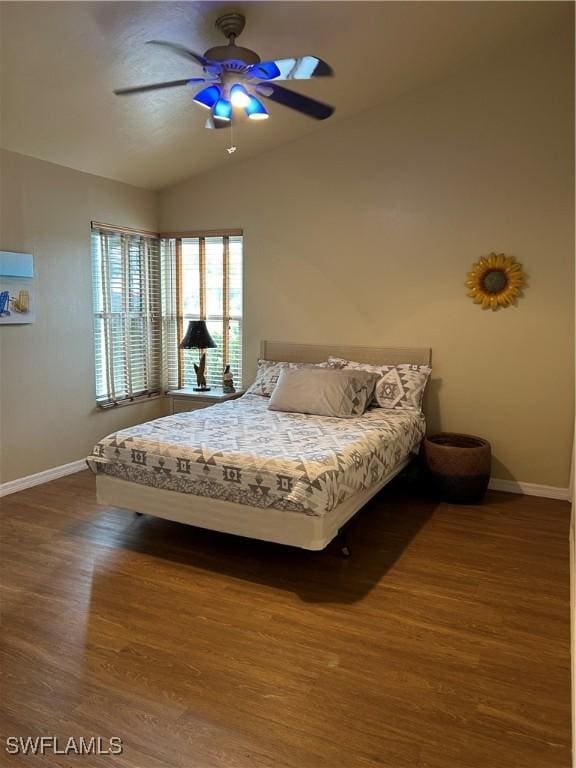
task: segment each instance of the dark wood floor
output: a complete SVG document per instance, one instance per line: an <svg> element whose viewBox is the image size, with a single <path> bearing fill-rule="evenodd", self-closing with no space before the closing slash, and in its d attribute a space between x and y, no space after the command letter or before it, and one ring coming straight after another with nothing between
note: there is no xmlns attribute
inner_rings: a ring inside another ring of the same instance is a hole
<svg viewBox="0 0 576 768"><path fill-rule="evenodd" d="M0 745L0 765L174 768L569 768L569 504L492 492L481 507L439 506L402 481L385 490L357 517L349 537L354 557L347 562L330 553L314 554L207 532L96 505L93 478L87 471L2 499L2 677L0 731L1 735L121 736L125 748L121 757L8 757Z"/></svg>

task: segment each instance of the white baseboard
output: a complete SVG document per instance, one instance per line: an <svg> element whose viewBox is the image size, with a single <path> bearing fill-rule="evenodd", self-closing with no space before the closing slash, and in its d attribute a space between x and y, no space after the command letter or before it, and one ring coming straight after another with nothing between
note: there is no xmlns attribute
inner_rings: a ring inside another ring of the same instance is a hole
<svg viewBox="0 0 576 768"><path fill-rule="evenodd" d="M86 461L83 459L62 465L40 472L4 483L0 485L0 497L4 496L68 475L87 469Z"/></svg>
<svg viewBox="0 0 576 768"><path fill-rule="evenodd" d="M570 498L569 489L538 484L492 478L489 484L489 489L507 492L568 501Z"/></svg>

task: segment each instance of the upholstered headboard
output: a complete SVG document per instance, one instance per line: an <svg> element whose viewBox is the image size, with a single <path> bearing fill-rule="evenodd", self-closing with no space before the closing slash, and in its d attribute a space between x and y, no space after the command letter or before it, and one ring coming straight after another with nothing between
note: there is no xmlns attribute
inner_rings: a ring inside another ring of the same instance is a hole
<svg viewBox="0 0 576 768"><path fill-rule="evenodd" d="M379 347L340 345L324 345L262 340L260 350L260 357L269 360L292 362L320 362L325 360L330 356L339 357L365 363L377 365L389 365L405 363L427 365L431 364L431 348L395 347Z"/></svg>

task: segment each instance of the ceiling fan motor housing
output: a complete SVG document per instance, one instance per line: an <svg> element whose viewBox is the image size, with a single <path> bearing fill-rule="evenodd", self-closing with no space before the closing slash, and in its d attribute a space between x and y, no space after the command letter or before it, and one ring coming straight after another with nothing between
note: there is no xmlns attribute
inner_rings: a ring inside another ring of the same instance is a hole
<svg viewBox="0 0 576 768"><path fill-rule="evenodd" d="M245 18L241 13L231 12L220 16L216 20L215 25L229 40L229 45L217 46L208 49L204 54L204 58L214 62L230 62L226 69L240 71L247 66L261 62L260 57L252 50L239 46L235 46L235 39L240 35L244 28L245 24Z"/></svg>
<svg viewBox="0 0 576 768"><path fill-rule="evenodd" d="M260 57L252 50L232 44L228 45L218 46L208 49L204 54L204 58L213 62L240 62L243 67L258 63L260 62Z"/></svg>

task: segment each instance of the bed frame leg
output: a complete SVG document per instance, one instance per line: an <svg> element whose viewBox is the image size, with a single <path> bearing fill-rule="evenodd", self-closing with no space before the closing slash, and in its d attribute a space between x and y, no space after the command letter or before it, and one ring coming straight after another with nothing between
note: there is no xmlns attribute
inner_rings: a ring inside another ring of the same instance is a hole
<svg viewBox="0 0 576 768"><path fill-rule="evenodd" d="M341 545L340 552L341 557L346 558L350 558L352 554L350 548L347 544L346 545L345 543Z"/></svg>
<svg viewBox="0 0 576 768"><path fill-rule="evenodd" d="M347 540L347 526L345 526L341 529L340 529L336 537L335 542L340 557L345 558L350 558L352 555L350 547Z"/></svg>

